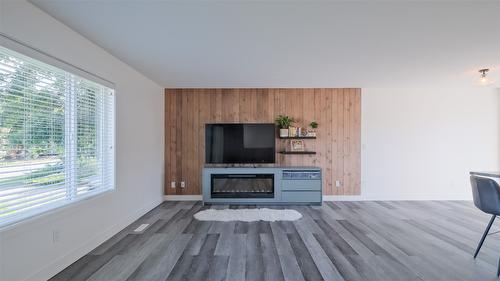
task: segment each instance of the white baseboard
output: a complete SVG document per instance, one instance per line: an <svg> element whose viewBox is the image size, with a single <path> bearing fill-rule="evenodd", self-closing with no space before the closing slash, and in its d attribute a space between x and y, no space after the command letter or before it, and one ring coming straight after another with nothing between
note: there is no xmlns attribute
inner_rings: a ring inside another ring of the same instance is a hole
<svg viewBox="0 0 500 281"><path fill-rule="evenodd" d="M375 198L369 198L359 195L323 195L323 201L397 201L399 200L394 200ZM403 199L398 199L401 200Z"/></svg>
<svg viewBox="0 0 500 281"><path fill-rule="evenodd" d="M346 196L328 195L323 195L323 201L364 201L368 199L364 199L360 196Z"/></svg>
<svg viewBox="0 0 500 281"><path fill-rule="evenodd" d="M371 198L367 198L360 195L323 195L323 201L395 201L393 200L377 199Z"/></svg>
<svg viewBox="0 0 500 281"><path fill-rule="evenodd" d="M202 199L202 195L165 195L164 198L165 201L201 201ZM365 201L370 199L363 198L359 196L339 196L323 195L323 201Z"/></svg>
<svg viewBox="0 0 500 281"><path fill-rule="evenodd" d="M460 201L468 201L472 200L471 198L463 197L450 196L442 197L407 197L409 198L403 197L388 197L382 198L370 197L366 197L359 195L351 195L353 196L345 195L323 195L323 201L447 201L451 200Z"/></svg>
<svg viewBox="0 0 500 281"><path fill-rule="evenodd" d="M98 246L129 225L160 204L162 203L159 199L158 202L153 202L120 220L120 221L87 240L81 246L62 257L57 259L44 267L37 272L24 280L26 281L34 281L47 280L79 259L90 252Z"/></svg>
<svg viewBox="0 0 500 281"><path fill-rule="evenodd" d="M165 201L201 201L202 199L202 195L165 195L164 198Z"/></svg>
<svg viewBox="0 0 500 281"><path fill-rule="evenodd" d="M366 197L359 195L323 195L323 201L417 201L440 200L472 200L469 198L376 198ZM164 198L165 201L202 201L202 195L165 195Z"/></svg>

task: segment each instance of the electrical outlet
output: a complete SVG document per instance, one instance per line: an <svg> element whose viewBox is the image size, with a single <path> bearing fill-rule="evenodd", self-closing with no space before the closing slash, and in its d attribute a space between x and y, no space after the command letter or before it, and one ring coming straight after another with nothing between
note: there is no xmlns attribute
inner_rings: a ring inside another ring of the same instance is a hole
<svg viewBox="0 0 500 281"><path fill-rule="evenodd" d="M180 183L181 188L185 188L186 186L185 182L183 181L181 181L181 185Z"/></svg>
<svg viewBox="0 0 500 281"><path fill-rule="evenodd" d="M341 184L340 180L336 180L335 182L335 186L338 187L342 186L341 185Z"/></svg>
<svg viewBox="0 0 500 281"><path fill-rule="evenodd" d="M171 183L171 188L176 188L176 183L177 182L173 181Z"/></svg>
<svg viewBox="0 0 500 281"><path fill-rule="evenodd" d="M53 230L53 243L58 243L60 240L60 231L58 230Z"/></svg>

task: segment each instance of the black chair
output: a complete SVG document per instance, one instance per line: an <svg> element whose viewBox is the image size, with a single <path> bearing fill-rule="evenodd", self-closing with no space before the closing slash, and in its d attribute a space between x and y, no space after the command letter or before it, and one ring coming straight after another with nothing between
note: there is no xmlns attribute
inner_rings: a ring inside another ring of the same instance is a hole
<svg viewBox="0 0 500 281"><path fill-rule="evenodd" d="M497 215L500 215L500 187L498 183L493 179L475 176L470 177L472 187L472 191L474 204L477 208L486 213L492 215L492 216L484 233L474 254L474 259L476 258L491 227ZM497 271L497 276L500 276L500 259Z"/></svg>

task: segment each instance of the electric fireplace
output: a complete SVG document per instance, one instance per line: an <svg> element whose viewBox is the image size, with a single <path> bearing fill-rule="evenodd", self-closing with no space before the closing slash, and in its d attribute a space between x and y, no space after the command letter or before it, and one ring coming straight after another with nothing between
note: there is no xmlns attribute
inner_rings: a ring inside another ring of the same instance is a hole
<svg viewBox="0 0 500 281"><path fill-rule="evenodd" d="M274 174L211 174L211 198L274 198Z"/></svg>

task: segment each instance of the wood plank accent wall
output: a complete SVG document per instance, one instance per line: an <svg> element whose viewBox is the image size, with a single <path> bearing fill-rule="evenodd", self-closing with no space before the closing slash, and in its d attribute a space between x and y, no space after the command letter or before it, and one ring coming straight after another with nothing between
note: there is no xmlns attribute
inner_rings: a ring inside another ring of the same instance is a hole
<svg viewBox="0 0 500 281"><path fill-rule="evenodd" d="M165 194L170 195L201 195L201 175L205 160L204 137L204 123L229 122L272 122L280 114L291 116L297 120L297 126L305 127L315 119L319 124L317 140L304 140L307 150L317 151L317 155L276 155L277 164L283 165L318 166L323 169L323 187L325 195L360 195L360 163L361 89L356 88L334 89L274 89L165 89ZM283 150L287 144L286 140L277 139L276 151ZM172 181L178 182L175 190L169 186ZM185 189L180 188L180 181L186 181ZM336 179L342 183L340 187L335 186Z"/></svg>

